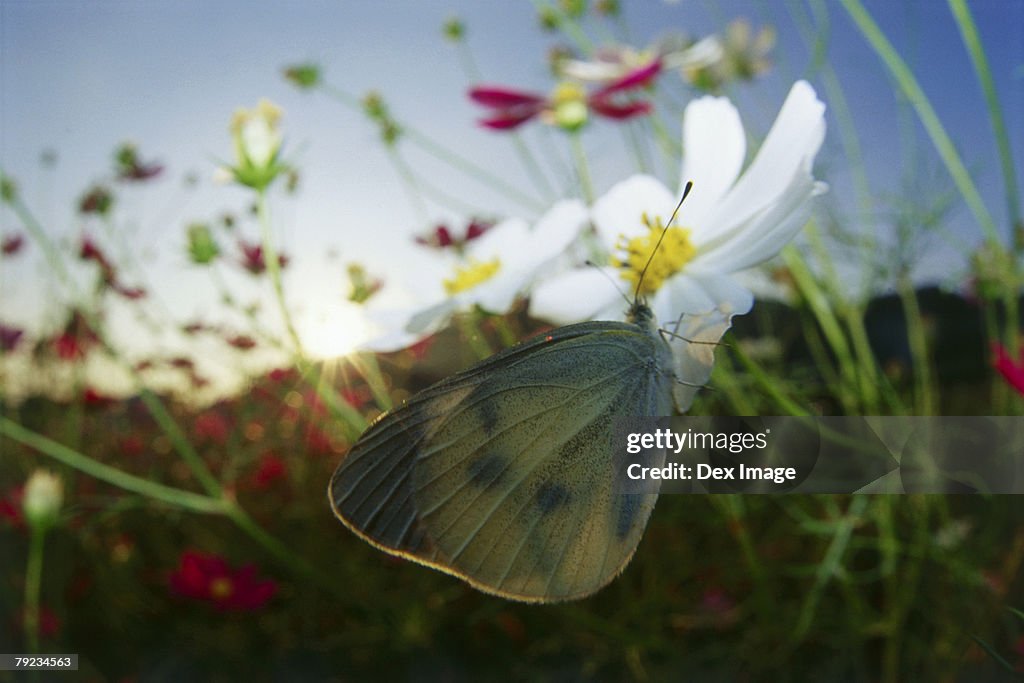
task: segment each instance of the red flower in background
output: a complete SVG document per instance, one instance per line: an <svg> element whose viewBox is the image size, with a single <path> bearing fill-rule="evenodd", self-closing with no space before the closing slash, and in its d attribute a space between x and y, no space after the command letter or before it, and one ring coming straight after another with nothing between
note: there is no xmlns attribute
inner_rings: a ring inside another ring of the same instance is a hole
<svg viewBox="0 0 1024 683"><path fill-rule="evenodd" d="M432 231L424 235L415 236L415 240L418 244L439 249L451 248L460 249L468 242L479 237L492 227L495 223L476 219L472 219L466 227L463 236L456 236L452 234L452 230L445 224L437 224Z"/></svg>
<svg viewBox="0 0 1024 683"><path fill-rule="evenodd" d="M219 413L210 411L197 415L193 422L193 429L195 437L199 441L211 441L218 444L223 444L226 440L231 428L228 420Z"/></svg>
<svg viewBox="0 0 1024 683"><path fill-rule="evenodd" d="M38 617L38 636L49 639L53 638L59 633L61 625L59 618L53 610L44 605L40 605ZM17 630L24 631L25 612L23 607L17 614Z"/></svg>
<svg viewBox="0 0 1024 683"><path fill-rule="evenodd" d="M144 163L140 159L135 145L131 143L124 143L115 151L115 165L118 178L122 180L133 181L141 181L150 179L159 175L164 169L163 165L155 162Z"/></svg>
<svg viewBox="0 0 1024 683"><path fill-rule="evenodd" d="M22 248L24 244L24 236L19 233L17 234L5 235L0 244L0 250L4 256L13 255L19 252Z"/></svg>
<svg viewBox="0 0 1024 683"><path fill-rule="evenodd" d="M269 451L262 456L256 469L252 476L252 483L253 487L259 490L265 490L269 488L276 482L287 478L287 466L284 460L273 453Z"/></svg>
<svg viewBox="0 0 1024 683"><path fill-rule="evenodd" d="M0 323L0 350L7 352L13 351L18 345L24 333L22 329L11 327Z"/></svg>
<svg viewBox="0 0 1024 683"><path fill-rule="evenodd" d="M239 350L246 351L256 347L256 341L250 336L243 334L229 336L226 340L229 345Z"/></svg>
<svg viewBox="0 0 1024 683"><path fill-rule="evenodd" d="M6 493L3 498L0 498L0 520L4 520L11 526L17 528L24 528L25 524L22 512L23 486L17 486Z"/></svg>
<svg viewBox="0 0 1024 683"><path fill-rule="evenodd" d="M995 355L994 366L1015 389L1024 396L1024 348L1022 348L1016 361L1010 356L1007 349L1000 344L993 344L993 351Z"/></svg>
<svg viewBox="0 0 1024 683"><path fill-rule="evenodd" d="M242 239L238 239L238 246L242 253L241 265L253 275L257 275L261 274L265 271L266 267L262 246L257 244L250 243ZM288 262L288 257L283 254L278 254L278 262L281 269L285 268Z"/></svg>
<svg viewBox="0 0 1024 683"><path fill-rule="evenodd" d="M86 406L101 408L106 407L113 403L113 399L103 394L93 387L89 386L83 390L83 400Z"/></svg>
<svg viewBox="0 0 1024 683"><path fill-rule="evenodd" d="M99 342L98 338L86 321L85 317L78 311L73 311L62 332L52 339L52 346L58 357L63 360L70 361L81 360L93 345Z"/></svg>
<svg viewBox="0 0 1024 683"><path fill-rule="evenodd" d="M182 597L208 602L221 611L255 610L263 607L276 594L277 584L271 580L257 578L255 565L249 564L233 570L222 556L189 550L182 554L178 568L170 577L169 583L172 593Z"/></svg>

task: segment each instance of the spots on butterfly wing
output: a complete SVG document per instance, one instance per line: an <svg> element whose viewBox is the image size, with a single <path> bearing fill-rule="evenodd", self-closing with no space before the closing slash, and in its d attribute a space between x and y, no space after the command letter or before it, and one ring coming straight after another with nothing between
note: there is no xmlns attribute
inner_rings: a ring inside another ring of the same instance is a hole
<svg viewBox="0 0 1024 683"><path fill-rule="evenodd" d="M499 410L496 401L492 400L483 400L476 404L475 409L480 419L483 428L486 434L491 435L494 433L500 419Z"/></svg>
<svg viewBox="0 0 1024 683"><path fill-rule="evenodd" d="M628 535L633 527L636 517L641 505L642 499L639 494L624 494L619 496L619 503L617 511L616 528L616 534L620 540L625 539Z"/></svg>
<svg viewBox="0 0 1024 683"><path fill-rule="evenodd" d="M507 458L498 453L489 453L473 461L468 468L468 474L471 482L478 487L489 488L496 486L502 480L504 472L509 463Z"/></svg>
<svg viewBox="0 0 1024 683"><path fill-rule="evenodd" d="M543 514L547 515L569 502L571 496L569 490L564 486L560 484L544 483L538 489L535 499L537 505Z"/></svg>

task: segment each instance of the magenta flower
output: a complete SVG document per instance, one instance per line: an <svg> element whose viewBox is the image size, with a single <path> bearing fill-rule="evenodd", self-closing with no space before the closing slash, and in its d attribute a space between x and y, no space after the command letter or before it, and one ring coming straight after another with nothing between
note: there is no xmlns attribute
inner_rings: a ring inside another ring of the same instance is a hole
<svg viewBox="0 0 1024 683"><path fill-rule="evenodd" d="M579 83L568 81L558 85L551 97L503 87L478 86L471 89L469 95L473 101L494 112L480 120L481 125L496 130L507 130L515 128L535 117L568 130L579 130L587 121L589 111L614 120L623 120L647 114L651 111L651 104L643 100L630 99L629 94L651 84L662 69L661 60L654 60L589 95Z"/></svg>
<svg viewBox="0 0 1024 683"><path fill-rule="evenodd" d="M468 242L481 236L495 224L490 222L472 218L467 225L462 236L453 234L453 230L445 224L438 224L430 232L423 235L417 235L415 239L416 243L426 246L439 249L454 248L459 251Z"/></svg>
<svg viewBox="0 0 1024 683"><path fill-rule="evenodd" d="M250 243L242 239L238 239L238 246L242 253L241 265L253 275L261 275L266 269L266 264L263 252L262 245ZM288 264L288 256L279 253L278 258L279 267L283 269Z"/></svg>
<svg viewBox="0 0 1024 683"><path fill-rule="evenodd" d="M237 569L231 568L223 557L190 550L182 554L179 567L170 577L170 587L173 593L182 597L208 602L221 611L255 610L263 607L277 592L277 584L271 580L257 578L255 565L246 565Z"/></svg>
<svg viewBox="0 0 1024 683"><path fill-rule="evenodd" d="M0 349L4 352L9 352L15 350L24 334L22 329L13 327L0 323Z"/></svg>
<svg viewBox="0 0 1024 683"><path fill-rule="evenodd" d="M997 343L993 345L993 351L995 355L994 367L1018 393L1024 395L1024 349L1021 350L1016 361L1010 356L1007 349L1000 344Z"/></svg>
<svg viewBox="0 0 1024 683"><path fill-rule="evenodd" d="M0 252L6 256L13 255L19 252L22 248L24 244L24 236L19 233L14 234L5 235L0 243Z"/></svg>

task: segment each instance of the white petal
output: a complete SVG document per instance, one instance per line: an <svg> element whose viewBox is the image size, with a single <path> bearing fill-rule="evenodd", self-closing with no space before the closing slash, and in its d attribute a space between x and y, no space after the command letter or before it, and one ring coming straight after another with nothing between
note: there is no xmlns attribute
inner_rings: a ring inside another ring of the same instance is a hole
<svg viewBox="0 0 1024 683"><path fill-rule="evenodd" d="M591 215L601 240L609 250L613 250L621 235L632 237L644 235L647 231L641 220L643 214L647 213L653 218L658 216L667 221L678 200L661 182L650 176L641 174L633 176L615 185L593 204Z"/></svg>
<svg viewBox="0 0 1024 683"><path fill-rule="evenodd" d="M673 393L677 410L684 412L689 409L698 390L707 382L710 377L714 362L714 353L721 338L730 326L732 316L720 311L714 311L706 315L685 316L677 333L678 337L672 337L668 340L673 353L676 382Z"/></svg>
<svg viewBox="0 0 1024 683"><path fill-rule="evenodd" d="M421 338L429 335L441 328L448 320L453 312L459 307L456 299L447 299L443 301L415 312L410 316L404 328L405 332L413 335L417 335Z"/></svg>
<svg viewBox="0 0 1024 683"><path fill-rule="evenodd" d="M546 257L559 255L566 250L588 223L589 217L586 206L583 202L576 200L564 200L558 202L547 212L541 217L536 226L532 229L530 237L530 251L538 250L534 255L542 254Z"/></svg>
<svg viewBox="0 0 1024 683"><path fill-rule="evenodd" d="M694 238L699 238L702 231L707 229L707 219L716 203L720 201L739 175L745 156L745 133L737 111L727 98L704 97L690 103L686 108L683 121L683 134L684 156L681 179L682 185L691 180L694 184L692 192L680 209L678 224L694 228Z"/></svg>
<svg viewBox="0 0 1024 683"><path fill-rule="evenodd" d="M731 239L721 242L712 250L698 256L690 265L690 272L734 272L755 266L775 256L800 230L807 222L812 207L811 198L819 193L820 184L814 183L809 174L799 174L793 181L793 185L785 191L778 201L752 217L735 232Z"/></svg>
<svg viewBox="0 0 1024 683"><path fill-rule="evenodd" d="M530 233L527 222L519 218L511 218L502 221L495 225L480 236L468 242L466 246L466 254L468 258L480 261L487 261L497 257L503 259L512 259L519 258L519 254L524 250L523 245Z"/></svg>
<svg viewBox="0 0 1024 683"><path fill-rule="evenodd" d="M520 269L515 271L508 271L500 272L490 279L459 295L460 308L469 308L475 303L490 313L503 314L508 312L519 295L526 291L532 271L527 269Z"/></svg>
<svg viewBox="0 0 1024 683"><path fill-rule="evenodd" d="M694 240L702 250L714 249L728 240L741 241L753 237L745 232L752 218L772 206L792 187L798 175L809 181L814 158L821 146L825 134L824 104L818 100L811 86L800 80L793 87L767 137L750 166L708 217L708 232L702 232L699 240Z"/></svg>
<svg viewBox="0 0 1024 683"><path fill-rule="evenodd" d="M671 328L681 315L702 315L716 310L734 315L748 313L753 304L752 294L728 275L718 274L709 274L697 276L680 274L674 277L663 286L655 296L652 307L661 325Z"/></svg>
<svg viewBox="0 0 1024 683"><path fill-rule="evenodd" d="M622 310L627 306L622 298L622 294L616 290L609 278L617 278L615 269L587 267L575 269L541 282L533 290L528 311L531 317L549 321L557 325L561 325L588 320L599 319L598 315L607 315L607 311L617 304Z"/></svg>

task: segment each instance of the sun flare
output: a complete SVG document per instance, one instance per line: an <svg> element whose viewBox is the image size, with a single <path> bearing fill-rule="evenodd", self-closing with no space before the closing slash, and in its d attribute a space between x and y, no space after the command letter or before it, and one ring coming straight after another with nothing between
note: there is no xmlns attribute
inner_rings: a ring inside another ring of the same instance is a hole
<svg viewBox="0 0 1024 683"><path fill-rule="evenodd" d="M370 336L371 330L361 308L353 305L340 304L317 307L301 321L299 332L306 350L313 357L324 360L340 357L350 353Z"/></svg>

